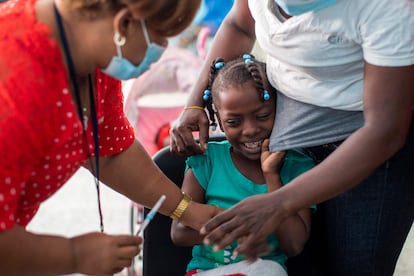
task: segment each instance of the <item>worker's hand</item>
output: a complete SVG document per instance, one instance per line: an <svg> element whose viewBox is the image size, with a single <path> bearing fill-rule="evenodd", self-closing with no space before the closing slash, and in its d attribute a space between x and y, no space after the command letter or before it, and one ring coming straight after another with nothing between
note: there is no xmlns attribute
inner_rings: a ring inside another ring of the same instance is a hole
<svg viewBox="0 0 414 276"><path fill-rule="evenodd" d="M85 274L94 275L107 275L119 272L126 267L131 266L133 258L140 252L140 246L142 242L142 238L138 236L124 235L109 235L101 233L91 233L71 238L75 271Z"/></svg>

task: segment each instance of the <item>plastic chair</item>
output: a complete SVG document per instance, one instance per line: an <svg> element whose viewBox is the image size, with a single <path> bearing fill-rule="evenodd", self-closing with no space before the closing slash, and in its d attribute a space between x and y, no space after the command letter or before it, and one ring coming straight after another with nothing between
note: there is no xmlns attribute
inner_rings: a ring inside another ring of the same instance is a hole
<svg viewBox="0 0 414 276"><path fill-rule="evenodd" d="M174 245L170 237L170 230L172 220L168 217L158 213L153 219L144 232L144 240L142 253L143 257L143 276L176 276L185 275L187 265L191 259L192 247L183 247ZM178 186L181 187L184 175L185 165L185 158L177 156L170 152L169 147L165 147L159 151L153 156L153 160L166 176ZM221 141L226 138L222 135L210 136L210 141ZM150 210L145 208L144 213L147 214Z"/></svg>
<svg viewBox="0 0 414 276"><path fill-rule="evenodd" d="M191 251L192 247L182 247L174 245L170 237L170 230L172 220L168 217L158 213L153 219L144 232L143 254L143 276L179 276L185 274L186 267L191 258ZM177 156L171 153L167 146L156 153L153 157L154 161L159 167L177 186L181 187L183 179L185 166L185 158ZM150 210L145 208L144 213L147 214Z"/></svg>

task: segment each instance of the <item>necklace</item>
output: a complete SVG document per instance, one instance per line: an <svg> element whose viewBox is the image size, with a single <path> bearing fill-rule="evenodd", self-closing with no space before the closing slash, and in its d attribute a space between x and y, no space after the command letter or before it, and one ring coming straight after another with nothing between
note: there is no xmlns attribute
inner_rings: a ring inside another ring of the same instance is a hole
<svg viewBox="0 0 414 276"><path fill-rule="evenodd" d="M88 124L87 107L82 108L82 104L79 86L77 79L76 73L72 58L62 22L62 19L57 9L55 1L53 4L54 13L63 47L64 53L67 63L70 79L72 83L77 107L77 112L80 119L83 123L83 134L86 148L86 152L89 152L88 141L86 132ZM95 163L95 168L92 164L92 170L95 176L95 184L97 192L98 205L98 209L100 222L100 228L101 232L104 232L103 217L102 212L100 195L99 174L99 151L98 128L97 116L96 112L94 95L92 77L89 73L88 77L89 95L90 105L92 124L94 143Z"/></svg>

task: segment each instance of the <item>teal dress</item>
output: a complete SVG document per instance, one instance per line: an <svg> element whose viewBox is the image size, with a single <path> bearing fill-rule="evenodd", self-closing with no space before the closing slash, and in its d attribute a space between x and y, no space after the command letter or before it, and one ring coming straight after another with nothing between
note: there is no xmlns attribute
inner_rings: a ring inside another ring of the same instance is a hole
<svg viewBox="0 0 414 276"><path fill-rule="evenodd" d="M257 184L248 179L238 171L233 162L230 153L231 145L226 141L220 142L209 142L208 149L204 155L198 155L192 156L187 159L187 170L190 166L196 178L205 191L205 198L207 204L227 209L244 199L253 195L268 193L266 184ZM241 261L243 258L239 256L235 258L231 255L238 244L235 242L223 250L214 252L211 246L199 245L194 246L192 252L192 259L187 267L187 271L191 271L195 269L206 270ZM313 160L301 152L294 150L289 150L286 154L283 166L280 173L282 183L286 184L291 180L314 166ZM279 244L274 235L268 236L268 243L273 249L268 256L262 258L275 261L284 266L287 257L280 248Z"/></svg>

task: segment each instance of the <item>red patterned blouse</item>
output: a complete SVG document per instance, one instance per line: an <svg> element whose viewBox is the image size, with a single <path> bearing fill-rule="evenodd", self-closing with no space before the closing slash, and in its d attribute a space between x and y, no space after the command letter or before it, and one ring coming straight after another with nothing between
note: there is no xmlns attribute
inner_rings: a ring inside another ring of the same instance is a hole
<svg viewBox="0 0 414 276"><path fill-rule="evenodd" d="M36 21L35 10L36 0L11 0L0 4L0 164L0 231L11 228L16 224L26 226L37 211L41 203L57 191L80 167L89 155L93 155L92 128L90 122L87 130L88 140L88 147L86 147L82 130L82 123L77 114L68 86L67 72L57 43L50 36L51 31L47 26ZM120 82L109 77L97 70L95 82L99 132L99 147L101 156L117 154L130 146L134 139L134 133L123 111L123 101ZM89 147L89 153L84 151Z"/></svg>

